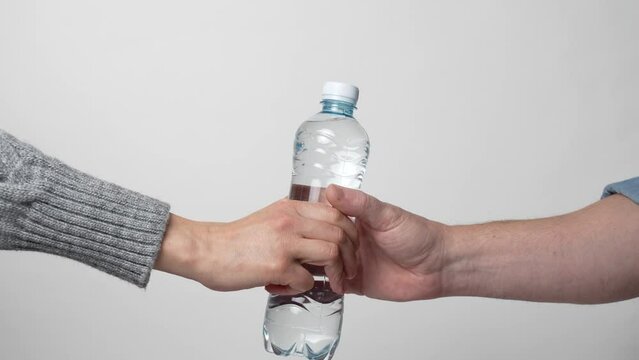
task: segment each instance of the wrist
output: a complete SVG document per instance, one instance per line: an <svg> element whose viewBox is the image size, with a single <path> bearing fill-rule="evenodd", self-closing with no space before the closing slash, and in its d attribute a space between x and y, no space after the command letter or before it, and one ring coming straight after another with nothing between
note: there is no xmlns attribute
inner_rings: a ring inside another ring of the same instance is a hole
<svg viewBox="0 0 639 360"><path fill-rule="evenodd" d="M473 265L471 260L474 251L473 246L473 242L468 240L471 236L472 231L471 226L461 226L447 226L443 234L443 238L444 254L442 264L442 297L452 296L469 295L469 290Z"/></svg>
<svg viewBox="0 0 639 360"><path fill-rule="evenodd" d="M423 300L451 296L451 288L453 288L453 281L452 274L454 259L456 255L455 235L456 227L423 218L419 218L423 221L419 225L420 230L426 237L420 241L424 244L422 251L424 252L424 256L420 261L418 272L421 276L423 282L422 287L426 291L418 298Z"/></svg>
<svg viewBox="0 0 639 360"><path fill-rule="evenodd" d="M154 268L158 270L184 277L193 279L196 272L199 239L202 237L203 225L195 221L180 217L174 214L170 214L160 251L156 260Z"/></svg>

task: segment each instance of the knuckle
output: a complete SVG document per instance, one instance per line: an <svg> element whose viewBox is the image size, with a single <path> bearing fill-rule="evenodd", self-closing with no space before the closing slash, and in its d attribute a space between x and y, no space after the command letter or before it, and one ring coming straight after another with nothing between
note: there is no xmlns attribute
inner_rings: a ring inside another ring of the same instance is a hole
<svg viewBox="0 0 639 360"><path fill-rule="evenodd" d="M346 242L347 240L347 238L345 230L339 227L335 227L335 233L336 241L338 244L342 244Z"/></svg>
<svg viewBox="0 0 639 360"><path fill-rule="evenodd" d="M326 250L326 258L332 261L337 260L339 257L339 246L333 243L327 245Z"/></svg>
<svg viewBox="0 0 639 360"><path fill-rule="evenodd" d="M291 200L287 198L283 198L276 202L276 208L281 211L286 211L291 208L294 207L294 202Z"/></svg>
<svg viewBox="0 0 639 360"><path fill-rule="evenodd" d="M286 231L290 230L294 227L295 223L295 219L291 216L287 214L282 214L275 218L273 222L273 227L278 231Z"/></svg>
<svg viewBox="0 0 639 360"><path fill-rule="evenodd" d="M275 277L279 277L284 273L285 273L288 267L288 263L283 257L279 257L274 259L268 263L268 271Z"/></svg>

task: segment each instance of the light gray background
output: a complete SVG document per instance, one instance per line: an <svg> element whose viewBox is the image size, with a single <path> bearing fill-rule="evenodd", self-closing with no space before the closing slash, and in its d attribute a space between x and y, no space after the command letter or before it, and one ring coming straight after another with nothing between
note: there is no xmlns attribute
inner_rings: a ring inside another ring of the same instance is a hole
<svg viewBox="0 0 639 360"><path fill-rule="evenodd" d="M597 200L605 184L639 174L639 70L639 4L635 1L232 1L0 1L0 126L6 130L81 170L170 202L175 213L196 219L222 221L237 219L287 194L293 134L298 124L317 110L323 80L349 81L361 87L359 118L371 137L372 153L364 189L387 201L439 221L459 223L553 215L576 209ZM261 327L266 295L262 288L234 293L214 293L193 282L155 272L146 292L73 261L42 254L0 252L0 359L275 359L262 350ZM639 353L639 300L596 306L559 305L465 298L398 304L348 296L339 359L636 359Z"/></svg>

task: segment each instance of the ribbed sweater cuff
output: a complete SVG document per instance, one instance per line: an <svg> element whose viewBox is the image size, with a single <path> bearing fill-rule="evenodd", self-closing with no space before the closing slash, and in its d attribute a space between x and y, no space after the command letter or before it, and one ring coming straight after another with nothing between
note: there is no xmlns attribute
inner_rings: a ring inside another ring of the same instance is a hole
<svg viewBox="0 0 639 360"><path fill-rule="evenodd" d="M15 247L27 250L35 250L59 255L77 260L125 280L141 287L146 287L161 244L169 214L169 205L165 203L96 178L71 168L54 159L47 159L48 165L43 170L42 187L33 201L27 207L25 215L17 219L18 230Z"/></svg>

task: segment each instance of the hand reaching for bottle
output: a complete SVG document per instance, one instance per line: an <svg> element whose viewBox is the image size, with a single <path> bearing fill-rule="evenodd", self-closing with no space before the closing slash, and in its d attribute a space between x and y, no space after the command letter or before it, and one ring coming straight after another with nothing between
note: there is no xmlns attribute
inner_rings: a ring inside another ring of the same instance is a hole
<svg viewBox="0 0 639 360"><path fill-rule="evenodd" d="M633 200L618 194L607 197L580 210L557 216L538 219L490 222L482 224L450 226L431 221L376 199L360 191L331 186L327 189L327 199L335 207L347 215L356 217L360 245L358 252L361 264L356 277L345 282L345 291L380 299L399 301L418 300L446 296L476 296L533 301L581 303L601 303L624 300L639 296L639 266L636 260L639 254L639 208ZM637 180L631 179L629 189L636 189Z"/></svg>
<svg viewBox="0 0 639 360"><path fill-rule="evenodd" d="M360 267L355 278L344 282L345 291L380 299L398 301L405 301L440 297L442 288L441 273L443 258L443 234L446 230L446 226L413 214L393 205L382 202L375 198L360 191L332 185L327 190L326 196L332 206L349 216L355 217L359 238L359 254Z"/></svg>
<svg viewBox="0 0 639 360"><path fill-rule="evenodd" d="M161 250L154 268L195 280L214 290L229 291L268 285L268 291L289 295L300 293L312 289L314 282L313 277L301 264L323 265L334 292L343 293L343 282L346 277L353 277L358 269L355 256L357 235L355 226L349 219L329 205L288 200L281 200L242 219L228 223L217 223L197 222L171 215Z"/></svg>

